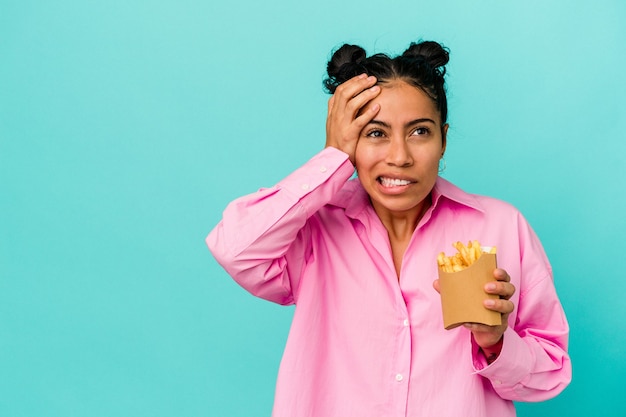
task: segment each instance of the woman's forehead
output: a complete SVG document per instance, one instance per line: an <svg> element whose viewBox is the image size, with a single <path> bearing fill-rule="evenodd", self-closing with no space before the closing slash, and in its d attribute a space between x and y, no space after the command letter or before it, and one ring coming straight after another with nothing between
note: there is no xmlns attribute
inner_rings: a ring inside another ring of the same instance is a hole
<svg viewBox="0 0 626 417"><path fill-rule="evenodd" d="M379 104L381 108L375 119L389 119L389 121L404 122L424 118L428 118L439 122L440 117L435 104L428 94L419 88L400 80L396 80L389 82L380 83L381 90L380 94L367 104L366 108L370 107L375 104Z"/></svg>

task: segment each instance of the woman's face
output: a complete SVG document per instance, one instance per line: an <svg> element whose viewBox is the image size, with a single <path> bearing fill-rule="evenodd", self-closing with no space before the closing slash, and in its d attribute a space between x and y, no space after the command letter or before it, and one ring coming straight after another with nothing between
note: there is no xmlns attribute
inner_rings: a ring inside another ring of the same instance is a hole
<svg viewBox="0 0 626 417"><path fill-rule="evenodd" d="M438 166L445 149L445 135L447 131L447 124L442 128L439 114L432 100L421 90L402 81L394 81L382 85L381 93L365 106L365 110L376 103L380 104L380 111L375 117L361 132L355 153L355 164L360 181L370 197L374 208L380 217L387 216L420 216L424 208L424 203L432 189L438 176Z"/></svg>

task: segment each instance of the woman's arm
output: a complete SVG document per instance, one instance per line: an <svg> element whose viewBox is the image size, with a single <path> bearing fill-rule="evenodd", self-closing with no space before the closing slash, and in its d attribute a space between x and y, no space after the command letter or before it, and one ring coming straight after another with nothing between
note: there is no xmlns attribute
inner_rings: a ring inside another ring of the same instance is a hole
<svg viewBox="0 0 626 417"><path fill-rule="evenodd" d="M295 303L294 292L297 288L300 276L310 251L310 231L305 226L308 218L328 202L353 174L353 167L347 154L331 147L325 149L275 186L237 199L228 205L219 224L212 230L206 239L206 243L216 259L235 281L254 295L283 305Z"/></svg>
<svg viewBox="0 0 626 417"><path fill-rule="evenodd" d="M563 309L556 292L550 267L544 251L538 238L522 216L518 215L518 233L520 253L520 275L516 311L508 315L508 327L504 331L497 356L493 361L488 361L476 342L476 333L472 337L474 366L479 374L489 379L495 391L503 398L516 401L541 401L555 397L571 382L572 371L568 348L569 327ZM505 300L509 293L502 281L500 284Z"/></svg>
<svg viewBox="0 0 626 417"><path fill-rule="evenodd" d="M361 113L363 107L380 93L380 87L374 86L376 79L362 74L347 81L338 87L329 101L326 129L326 148L304 165L274 187L237 199L226 208L222 220L206 239L209 248L217 260L236 281L254 295L282 304L295 303L294 294L297 289L300 275L310 253L309 236L310 231L305 227L307 219L328 202L353 174L354 154L360 131L377 113L379 108L375 106L367 112Z"/></svg>

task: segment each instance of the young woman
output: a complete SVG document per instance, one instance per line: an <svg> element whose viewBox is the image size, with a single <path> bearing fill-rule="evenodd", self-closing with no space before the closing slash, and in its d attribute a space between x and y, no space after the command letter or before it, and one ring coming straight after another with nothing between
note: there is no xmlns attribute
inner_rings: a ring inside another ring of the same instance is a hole
<svg viewBox="0 0 626 417"><path fill-rule="evenodd" d="M571 380L571 366L567 351L568 325L554 288L551 267L534 232L516 209L501 201L464 192L438 175L439 163L446 149L447 109L444 76L449 52L436 42L413 43L402 55L393 58L380 54L367 57L362 47L345 45L335 52L328 66L327 90L333 94L328 105L326 148L275 186L235 200L226 208L222 220L206 239L215 258L238 283L255 295L283 305L297 304L278 377L273 417L491 416L498 417L515 416L513 401L540 401L556 396ZM469 323L451 330L444 330L438 291L437 253L448 250L453 242L475 240L498 249L498 263L493 282L485 286L485 307L503 314L503 325L491 326ZM488 301L487 293L500 296ZM359 178L351 180L355 168Z"/></svg>

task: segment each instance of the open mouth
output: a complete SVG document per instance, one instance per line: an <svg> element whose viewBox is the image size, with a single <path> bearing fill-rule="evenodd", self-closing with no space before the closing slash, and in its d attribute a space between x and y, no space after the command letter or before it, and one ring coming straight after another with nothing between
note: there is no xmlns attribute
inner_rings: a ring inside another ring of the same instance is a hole
<svg viewBox="0 0 626 417"><path fill-rule="evenodd" d="M394 187L405 186L410 184L414 182L413 181L401 179L393 178L382 177L378 177L377 180L383 187Z"/></svg>

